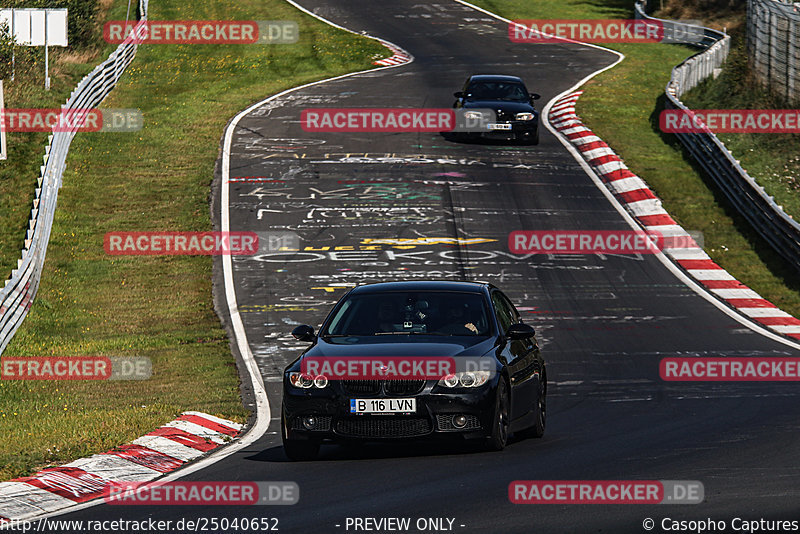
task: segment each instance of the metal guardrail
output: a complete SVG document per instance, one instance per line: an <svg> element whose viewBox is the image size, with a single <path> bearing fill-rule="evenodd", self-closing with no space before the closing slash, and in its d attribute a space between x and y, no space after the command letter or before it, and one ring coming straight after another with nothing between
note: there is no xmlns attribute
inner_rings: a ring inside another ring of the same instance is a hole
<svg viewBox="0 0 800 534"><path fill-rule="evenodd" d="M788 215L741 166L721 141L711 132L675 133L684 146L710 176L737 210L774 249L796 269L800 272L800 224ZM703 29L709 37L716 37L713 42L704 45L705 50L689 58L673 69L670 81L666 87L667 108L689 111L679 98L711 74L724 62L730 47L730 37L714 30ZM645 12L646 0L635 3L636 18L652 19Z"/></svg>
<svg viewBox="0 0 800 534"><path fill-rule="evenodd" d="M73 131L56 131L49 136L45 150L44 163L41 168L23 250L16 267L0 292L0 354L4 350L26 316L38 289L57 202L57 195L61 185L69 147L76 133L77 126ZM61 110L94 108L100 104L114 87L125 69L134 58L138 45L129 37L100 64L81 80ZM139 0L137 28L147 20L148 0Z"/></svg>
<svg viewBox="0 0 800 534"><path fill-rule="evenodd" d="M772 0L748 0L746 33L747 37L747 52L754 71L759 79L788 101L800 102L800 2L795 3Z"/></svg>

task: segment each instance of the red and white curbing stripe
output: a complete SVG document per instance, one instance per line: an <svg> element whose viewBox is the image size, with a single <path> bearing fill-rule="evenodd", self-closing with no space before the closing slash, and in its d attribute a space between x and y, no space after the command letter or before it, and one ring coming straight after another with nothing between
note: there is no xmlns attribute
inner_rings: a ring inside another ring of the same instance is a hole
<svg viewBox="0 0 800 534"><path fill-rule="evenodd" d="M45 513L55 512L102 496L105 489L113 482L143 482L155 479L210 451L231 440L240 432L243 425L203 413L189 411L156 430L117 449L78 460L62 466L45 469L31 476L0 483L0 524L7 521L29 519Z"/></svg>
<svg viewBox="0 0 800 534"><path fill-rule="evenodd" d="M582 123L575 113L575 104L583 91L578 91L562 97L551 108L547 120L574 145L619 201L646 230L657 232L666 237L682 236L677 242L686 243L686 248L666 248L663 252L710 292L747 317L773 331L795 339L800 339L800 321L777 307L737 280L713 261L670 216L661 206L661 202L642 179L629 170L613 150Z"/></svg>
<svg viewBox="0 0 800 534"><path fill-rule="evenodd" d="M392 51L393 55L388 58L375 61L372 64L384 66L393 66L407 63L411 61L412 57L409 53L393 44L386 41L380 40L381 43Z"/></svg>

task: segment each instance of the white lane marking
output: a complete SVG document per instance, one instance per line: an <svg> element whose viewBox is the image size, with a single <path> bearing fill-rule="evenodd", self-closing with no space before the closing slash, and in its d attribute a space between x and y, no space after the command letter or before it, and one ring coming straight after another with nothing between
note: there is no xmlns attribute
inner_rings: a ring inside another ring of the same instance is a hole
<svg viewBox="0 0 800 534"><path fill-rule="evenodd" d="M668 214L661 206L660 200L656 199L645 199L639 201L627 203L625 207L629 209L636 217L661 214Z"/></svg>
<svg viewBox="0 0 800 534"><path fill-rule="evenodd" d="M647 185L638 177L632 177L608 182L608 186L615 192L618 194L629 192L642 189L647 189Z"/></svg>
<svg viewBox="0 0 800 534"><path fill-rule="evenodd" d="M595 166L601 175L606 175L619 170L627 170L628 168L625 164L620 161L611 161L606 163Z"/></svg>
<svg viewBox="0 0 800 534"><path fill-rule="evenodd" d="M203 455L203 452L179 443L163 436L157 436L147 435L136 439L131 443L140 445L185 462L189 461Z"/></svg>
<svg viewBox="0 0 800 534"><path fill-rule="evenodd" d="M587 150L583 152L585 158L589 160L595 159L604 156L612 155L616 155L614 151L607 147L594 148L596 149Z"/></svg>
<svg viewBox="0 0 800 534"><path fill-rule="evenodd" d="M794 318L793 316L778 308L768 307L743 307L737 309L750 317L775 317Z"/></svg>
<svg viewBox="0 0 800 534"><path fill-rule="evenodd" d="M762 297L757 293L751 289L747 288L718 288L716 289L711 289L712 292L724 299L761 299Z"/></svg>
<svg viewBox="0 0 800 534"><path fill-rule="evenodd" d="M565 135L569 135L569 134L586 132L590 131L585 126L581 125L576 127L563 130L562 133Z"/></svg>
<svg viewBox="0 0 800 534"><path fill-rule="evenodd" d="M770 327L782 333L789 334L800 334L800 325L770 325Z"/></svg>
<svg viewBox="0 0 800 534"><path fill-rule="evenodd" d="M722 269L690 269L686 271L700 281L721 280L730 280L728 281L737 280L729 273Z"/></svg>
<svg viewBox="0 0 800 534"><path fill-rule="evenodd" d="M176 428L214 442L220 444L226 443L225 439L226 435L222 433L213 430L188 421L176 420L163 425L166 427Z"/></svg>
<svg viewBox="0 0 800 534"><path fill-rule="evenodd" d="M657 232L664 236L691 236L684 230L682 226L678 225L649 225L645 227L647 227L648 231Z"/></svg>
<svg viewBox="0 0 800 534"><path fill-rule="evenodd" d="M9 519L29 519L45 512L53 512L75 505L74 501L24 482L9 481L0 483L0 515Z"/></svg>
<svg viewBox="0 0 800 534"><path fill-rule="evenodd" d="M117 456L105 454L99 454L89 457L76 460L61 467L74 467L79 468L92 474L111 481L117 481L134 482L151 480L163 474L160 472Z"/></svg>
<svg viewBox="0 0 800 534"><path fill-rule="evenodd" d="M592 135L582 137L572 140L572 143L576 145L580 145L592 143L602 141L598 136ZM580 151L580 147L579 148Z"/></svg>
<svg viewBox="0 0 800 534"><path fill-rule="evenodd" d="M243 425L229 420L201 412L193 411L187 411L182 413L185 415L194 415L218 424L223 425L229 427L234 430L241 430Z"/></svg>
<svg viewBox="0 0 800 534"><path fill-rule="evenodd" d="M709 260L710 256L698 247L699 248L675 248L665 249L663 252L667 254L675 260ZM649 229L653 227L646 227Z"/></svg>

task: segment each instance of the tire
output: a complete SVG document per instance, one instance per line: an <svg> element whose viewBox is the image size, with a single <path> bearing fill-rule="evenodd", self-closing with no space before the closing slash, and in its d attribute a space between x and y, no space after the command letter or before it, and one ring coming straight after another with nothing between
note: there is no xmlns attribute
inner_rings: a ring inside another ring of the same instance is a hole
<svg viewBox="0 0 800 534"><path fill-rule="evenodd" d="M286 455L291 461L308 461L316 459L319 453L320 445L319 441L305 440L293 440L288 438L286 427L283 416L281 420L283 448Z"/></svg>
<svg viewBox="0 0 800 534"><path fill-rule="evenodd" d="M510 405L508 387L505 378L501 378L498 384L495 405L494 416L492 425L491 436L487 438L486 449L493 451L500 451L504 449L508 441L510 417L509 411Z"/></svg>

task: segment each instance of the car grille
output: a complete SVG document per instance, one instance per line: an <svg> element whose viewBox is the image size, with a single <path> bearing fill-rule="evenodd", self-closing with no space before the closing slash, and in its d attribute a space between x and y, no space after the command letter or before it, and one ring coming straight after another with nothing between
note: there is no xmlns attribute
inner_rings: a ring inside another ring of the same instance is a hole
<svg viewBox="0 0 800 534"><path fill-rule="evenodd" d="M479 420L476 416L470 415L465 416L467 420L466 425L462 428L456 428L451 421L454 414L436 414L437 426L438 430L448 431L457 430L459 431L480 429L482 428Z"/></svg>
<svg viewBox="0 0 800 534"><path fill-rule="evenodd" d="M380 390L380 381L376 380L342 380L342 386L346 393L365 395L372 395L377 394Z"/></svg>
<svg viewBox="0 0 800 534"><path fill-rule="evenodd" d="M349 394L364 395L377 395L380 391L382 386L385 393L391 395L413 395L420 392L425 387L426 380L388 380L384 381L376 380L343 380L342 385L345 392Z"/></svg>
<svg viewBox="0 0 800 534"><path fill-rule="evenodd" d="M517 113L511 112L507 112L499 110L495 110L496 112L496 117L498 122L514 121Z"/></svg>
<svg viewBox="0 0 800 534"><path fill-rule="evenodd" d="M424 388L426 381L424 380L388 380L384 382L384 393L391 395L413 395L420 392Z"/></svg>
<svg viewBox="0 0 800 534"><path fill-rule="evenodd" d="M397 438L421 436L430 433L432 429L431 423L427 418L411 417L388 417L362 416L360 417L347 417L338 419L335 424L335 430L339 435L363 438Z"/></svg>

